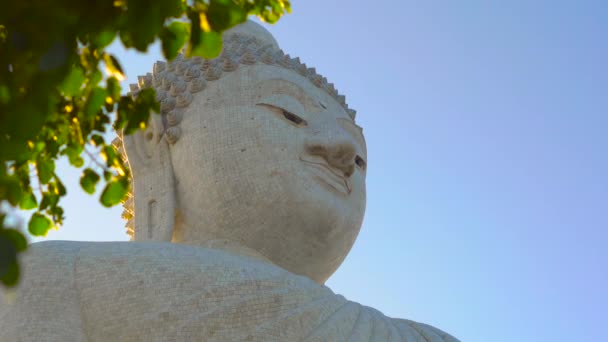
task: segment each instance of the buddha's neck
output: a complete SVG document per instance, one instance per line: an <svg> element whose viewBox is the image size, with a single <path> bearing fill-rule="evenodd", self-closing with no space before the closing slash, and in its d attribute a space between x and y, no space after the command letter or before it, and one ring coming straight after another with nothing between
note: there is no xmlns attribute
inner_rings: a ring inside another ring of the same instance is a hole
<svg viewBox="0 0 608 342"><path fill-rule="evenodd" d="M237 242L229 240L223 239L211 239L213 240L208 240L201 243L197 243L199 246L213 249L217 249L222 250L228 252L232 254L250 257L255 258L269 263L273 263L263 255L257 251L253 249L247 247Z"/></svg>
<svg viewBox="0 0 608 342"><path fill-rule="evenodd" d="M214 249L223 250L232 254L255 258L267 262L272 263L269 259L257 251L245 246L241 242L226 239L218 238L211 236L203 236L201 227L194 227L183 220L183 217L177 217L173 238L173 242L199 246L202 247ZM189 232L198 232L194 236L190 236Z"/></svg>

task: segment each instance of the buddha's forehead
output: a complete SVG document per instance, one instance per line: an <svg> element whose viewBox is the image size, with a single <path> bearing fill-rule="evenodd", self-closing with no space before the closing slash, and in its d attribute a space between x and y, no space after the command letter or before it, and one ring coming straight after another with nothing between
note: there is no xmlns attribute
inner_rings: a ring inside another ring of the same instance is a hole
<svg viewBox="0 0 608 342"><path fill-rule="evenodd" d="M271 98L294 100L305 112L329 116L354 122L343 107L333 97L323 90L315 86L306 78L292 70L270 65L255 65L239 69L232 73L226 75L216 82L216 89L207 93L208 100L217 103L247 105L256 106L256 102Z"/></svg>
<svg viewBox="0 0 608 342"><path fill-rule="evenodd" d="M207 117L211 115L230 115L238 113L248 113L252 110L256 111L260 109L259 103L282 108L304 118L312 126L321 131L335 127L339 127L354 139L361 148L362 153L366 155L366 144L362 128L356 124L343 107L330 95L323 90L316 87L306 78L291 70L279 67L266 65L256 65L240 69L224 76L209 86L194 102L190 110L196 113L194 117Z"/></svg>

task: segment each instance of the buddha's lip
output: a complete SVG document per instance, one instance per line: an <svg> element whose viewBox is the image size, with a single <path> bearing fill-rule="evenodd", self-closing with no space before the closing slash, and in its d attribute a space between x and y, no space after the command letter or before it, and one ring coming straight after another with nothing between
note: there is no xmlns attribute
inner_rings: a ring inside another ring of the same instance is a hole
<svg viewBox="0 0 608 342"><path fill-rule="evenodd" d="M338 192L343 195L348 195L352 192L351 186L349 181L340 171L335 169L328 164L324 162L315 160L315 161L307 159L301 156L300 159L303 162L310 168L315 175L315 178L319 180L323 184L328 186L332 189Z"/></svg>

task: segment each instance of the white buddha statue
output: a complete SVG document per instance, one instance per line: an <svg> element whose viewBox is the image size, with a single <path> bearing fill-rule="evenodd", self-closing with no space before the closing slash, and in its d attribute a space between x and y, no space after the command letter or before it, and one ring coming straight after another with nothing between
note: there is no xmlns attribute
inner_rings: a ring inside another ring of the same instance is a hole
<svg viewBox="0 0 608 342"><path fill-rule="evenodd" d="M365 208L366 145L361 129L354 121L355 116L332 85L296 59L284 55L269 32L257 24L249 22L226 32L223 55L213 60L179 58L171 63L155 63L153 74L142 77L132 91L135 97L139 88L154 87L161 102L162 115L152 115L148 129L120 139L116 144L127 157L133 173L133 195L125 204L128 231L134 242L82 242L52 241L33 244L22 261L23 271L21 285L11 293L0 288L0 341L396 341L458 341L436 328L409 320L389 318L374 309L351 302L322 285L343 261L359 233Z"/></svg>

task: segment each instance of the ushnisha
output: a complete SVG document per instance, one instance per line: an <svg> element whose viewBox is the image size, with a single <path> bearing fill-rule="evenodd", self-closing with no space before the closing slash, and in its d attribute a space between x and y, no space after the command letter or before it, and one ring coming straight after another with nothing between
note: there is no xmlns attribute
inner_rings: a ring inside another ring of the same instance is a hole
<svg viewBox="0 0 608 342"><path fill-rule="evenodd" d="M332 85L312 69L283 53L270 33L251 21L226 33L224 52L214 60L179 58L171 63L156 63L152 74L139 78L138 85L130 88L134 97L142 88L154 87L161 105L161 115L152 115L147 130L116 139L116 145L132 167L132 193L124 208L128 233L135 242L76 242L58 241L33 244L23 261L24 273L17 292L0 293L0 341L147 341L151 340L258 341L458 341L437 328L408 320L390 318L373 309L347 300L322 285L346 257L360 230L365 208L366 145L361 129L354 121L355 115Z"/></svg>

